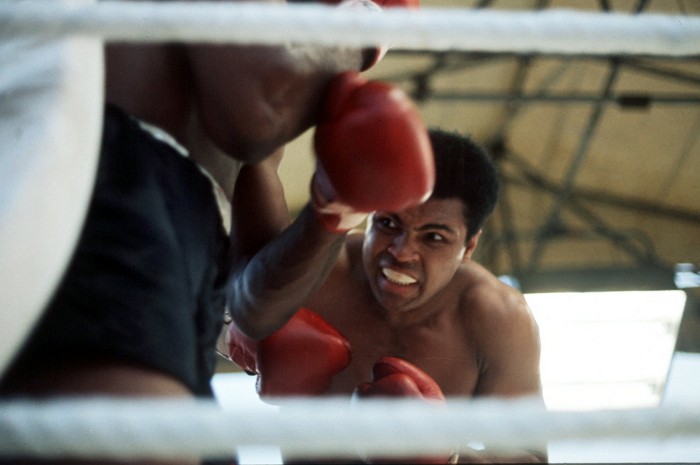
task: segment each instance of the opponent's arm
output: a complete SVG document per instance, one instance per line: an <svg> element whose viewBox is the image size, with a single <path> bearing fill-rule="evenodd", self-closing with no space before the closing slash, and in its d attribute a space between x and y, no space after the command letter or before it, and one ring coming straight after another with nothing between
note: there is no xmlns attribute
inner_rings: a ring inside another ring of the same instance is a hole
<svg viewBox="0 0 700 465"><path fill-rule="evenodd" d="M275 238L288 227L291 221L284 194L284 189L278 173L284 154L284 148L280 148L259 163L242 165L237 177L232 198L232 228L231 235L235 240L234 257L249 257L254 255L266 244Z"/></svg>

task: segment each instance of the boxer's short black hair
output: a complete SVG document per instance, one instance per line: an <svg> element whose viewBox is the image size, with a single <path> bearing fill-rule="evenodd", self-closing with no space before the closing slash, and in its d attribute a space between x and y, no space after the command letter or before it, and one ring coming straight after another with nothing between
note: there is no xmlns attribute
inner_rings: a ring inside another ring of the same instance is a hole
<svg viewBox="0 0 700 465"><path fill-rule="evenodd" d="M430 128L429 133L435 159L436 171L436 181L431 198L439 199L456 198L460 199L464 205L464 217L467 227L467 239L473 237L481 228L488 217L494 210L500 189L500 182L497 169L491 157L484 147L474 141L470 136L435 128Z"/></svg>

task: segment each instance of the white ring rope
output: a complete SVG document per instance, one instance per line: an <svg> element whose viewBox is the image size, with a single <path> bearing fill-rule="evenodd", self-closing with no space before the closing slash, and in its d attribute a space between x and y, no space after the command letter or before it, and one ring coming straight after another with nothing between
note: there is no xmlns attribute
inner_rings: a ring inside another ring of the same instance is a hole
<svg viewBox="0 0 700 465"><path fill-rule="evenodd" d="M454 449L466 450L467 443L480 442L495 450L514 448L540 448L549 441L562 440L684 438L697 440L700 436L700 417L697 406L679 405L655 409L617 410L585 412L548 412L539 402L532 399L510 400L453 400L447 405L431 405L415 400L369 400L352 405L345 399L290 399L278 410L256 406L242 406L223 410L211 401L143 400L120 400L105 398L95 398L88 400L63 400L48 402L17 401L0 404L0 456L20 455L128 458L145 457L202 457L231 456L238 446L277 446L288 457L357 457L358 451L370 455L402 456L443 452Z"/></svg>
<svg viewBox="0 0 700 465"><path fill-rule="evenodd" d="M558 9L531 11L476 10L448 8L423 8L419 10L387 9L381 14L354 12L318 4L241 3L137 2L103 1L92 5L62 6L53 1L30 0L22 2L3 2L0 6L0 30L6 35L22 33L36 35L61 36L78 34L100 37L109 40L152 42L170 41L281 44L292 42L357 46L390 43L396 48L430 50L460 50L498 52L603 55L700 56L700 18L692 16L653 14L600 13Z"/></svg>

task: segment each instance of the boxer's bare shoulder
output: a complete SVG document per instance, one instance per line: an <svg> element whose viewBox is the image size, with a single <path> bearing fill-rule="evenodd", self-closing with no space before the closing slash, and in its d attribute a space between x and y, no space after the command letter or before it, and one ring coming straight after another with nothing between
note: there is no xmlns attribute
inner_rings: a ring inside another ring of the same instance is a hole
<svg viewBox="0 0 700 465"><path fill-rule="evenodd" d="M496 312L503 313L502 317L506 319L512 317L514 313L530 312L522 293L501 281L493 274L477 262L469 261L462 265L454 278L455 284L459 286L461 297L465 306L492 314Z"/></svg>
<svg viewBox="0 0 700 465"><path fill-rule="evenodd" d="M494 275L477 263L469 261L455 277L462 283L460 309L465 330L478 349L481 374L477 393L481 395L498 394L511 395L528 393L537 394L541 389L538 366L540 347L539 330L535 319L523 295L517 290L503 283Z"/></svg>

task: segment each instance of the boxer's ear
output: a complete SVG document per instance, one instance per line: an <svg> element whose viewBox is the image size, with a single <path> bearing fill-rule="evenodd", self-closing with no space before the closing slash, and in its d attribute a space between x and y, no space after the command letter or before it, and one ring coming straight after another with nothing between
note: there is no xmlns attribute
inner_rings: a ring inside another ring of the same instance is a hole
<svg viewBox="0 0 700 465"><path fill-rule="evenodd" d="M478 229L480 230L467 242L465 251L462 260L463 263L469 260L476 248L479 238L482 233L482 229Z"/></svg>

